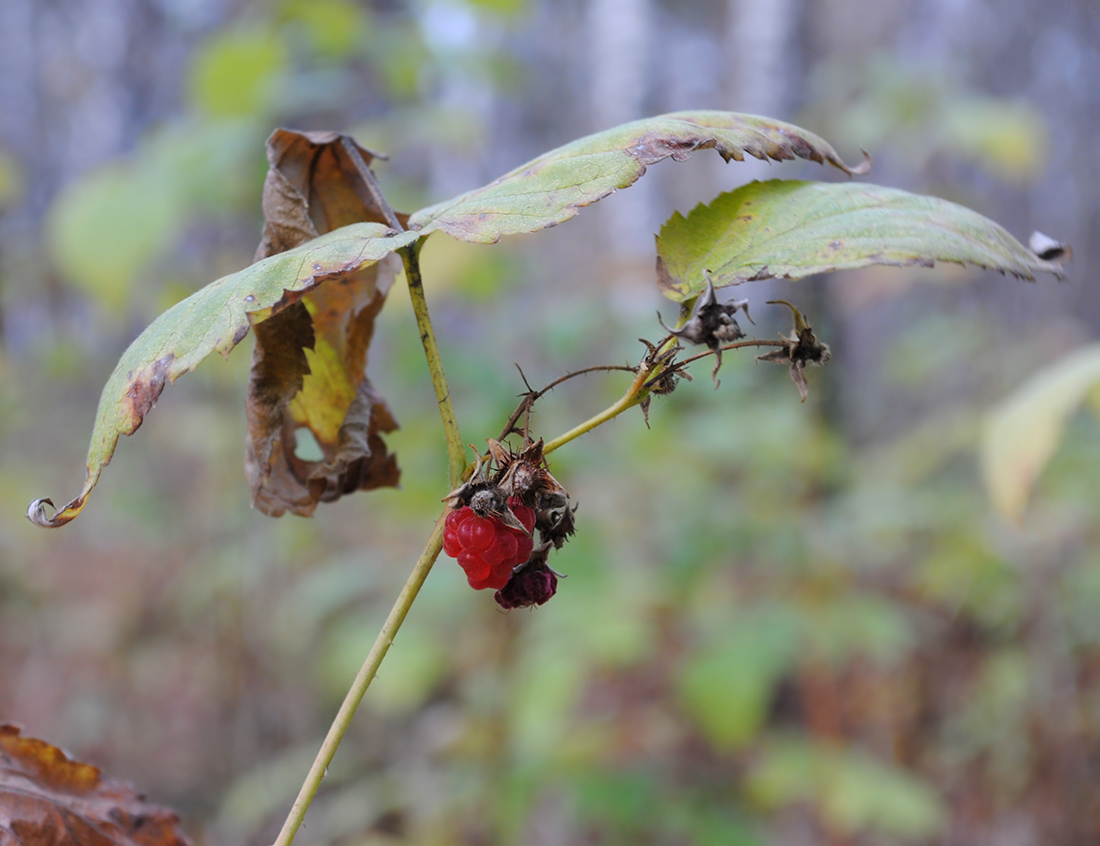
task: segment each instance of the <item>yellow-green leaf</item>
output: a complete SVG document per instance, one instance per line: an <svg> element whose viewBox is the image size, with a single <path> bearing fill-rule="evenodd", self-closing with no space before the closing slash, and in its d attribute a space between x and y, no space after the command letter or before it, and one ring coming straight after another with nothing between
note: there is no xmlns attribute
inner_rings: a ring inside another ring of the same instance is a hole
<svg viewBox="0 0 1100 846"><path fill-rule="evenodd" d="M1039 258L996 223L967 208L945 200L869 184L771 180L751 183L692 210L686 217L677 212L666 222L657 238L659 284L664 294L677 302L693 299L704 290L708 271L716 287L776 277L796 279L815 274L874 265L930 265L938 261L977 265L1031 280L1038 271L1061 274L1060 264Z"/></svg>
<svg viewBox="0 0 1100 846"><path fill-rule="evenodd" d="M849 168L830 145L821 138L794 125L757 116L717 111L677 112L629 123L576 140L534 159L489 184L413 214L408 225L426 235L438 230L462 240L478 243L495 243L504 235L532 233L572 218L581 208L635 182L651 165L668 158L683 162L695 150L713 148L727 161L742 161L746 154L762 160L793 160L799 158L832 165L849 174L866 172L867 162L856 168Z"/></svg>

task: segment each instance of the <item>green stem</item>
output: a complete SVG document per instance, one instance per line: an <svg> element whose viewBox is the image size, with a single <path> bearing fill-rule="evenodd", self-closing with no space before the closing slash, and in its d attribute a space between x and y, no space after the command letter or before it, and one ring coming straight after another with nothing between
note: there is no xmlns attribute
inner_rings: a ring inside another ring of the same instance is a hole
<svg viewBox="0 0 1100 846"><path fill-rule="evenodd" d="M400 250L405 267L408 288L439 409L445 433L449 462L449 477L451 489L457 488L461 483L466 464L465 450L450 395L432 325L429 317L418 260L419 242Z"/></svg>
<svg viewBox="0 0 1100 846"><path fill-rule="evenodd" d="M410 295L443 423L448 448L450 481L452 489L459 485L466 466L465 454L459 429L451 401L439 353L427 308L418 261L419 250L423 242L418 241L400 251L405 268ZM340 140L345 151L355 166L365 186L390 227L398 231L405 229L386 199L373 173L350 138L344 135Z"/></svg>
<svg viewBox="0 0 1100 846"><path fill-rule="evenodd" d="M648 393L644 388L645 384L654 374L642 366L630 386L621 398L611 406L565 433L546 443L543 448L543 455L550 453L580 436L617 416L623 412L640 404Z"/></svg>
<svg viewBox="0 0 1100 846"><path fill-rule="evenodd" d="M274 846L290 846L358 707L425 580L441 550L445 513L438 520L424 549L390 612L343 702L318 753L276 841Z"/></svg>
<svg viewBox="0 0 1100 846"><path fill-rule="evenodd" d="M644 366L639 367L636 377L622 397L613 405L544 445L543 454L548 454L626 411L642 403L651 392L645 387L656 377L660 375L661 368L668 365L663 365L649 370ZM755 339L728 344L722 347L723 352L747 347L777 347L786 346L785 342L771 341L760 341ZM680 367L715 354L714 350L708 350L679 362ZM552 387L556 382L537 394L540 396Z"/></svg>

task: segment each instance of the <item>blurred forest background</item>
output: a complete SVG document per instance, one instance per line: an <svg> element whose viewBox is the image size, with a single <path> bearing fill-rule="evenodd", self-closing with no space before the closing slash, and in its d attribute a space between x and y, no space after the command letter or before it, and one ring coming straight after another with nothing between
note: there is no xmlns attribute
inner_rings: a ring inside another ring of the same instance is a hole
<svg viewBox="0 0 1100 846"><path fill-rule="evenodd" d="M874 269L817 279L744 285L761 338L788 328L789 313L762 303L779 295L800 305L835 353L803 406L784 369L727 354L719 390L700 377L653 405L649 430L634 412L556 454L553 469L580 504L578 535L553 564L570 575L547 607L507 615L441 558L367 698L298 839L302 844L985 844L1015 846L1100 843L1100 425L1088 410L1074 416L1021 529L996 518L980 485L977 450L984 414L1028 375L1100 334L1100 8L1094 0L373 0L2 0L0 29L0 714L176 808L196 844L265 844L274 837L342 696L431 528L446 489L445 449L410 309L399 284L381 318L369 370L403 425L391 440L403 469L403 488L348 497L307 520L253 513L242 474L247 350L208 363L167 391L136 437L125 439L83 517L59 532L37 530L22 516L31 498L76 494L99 391L122 350L158 312L211 280L248 264L259 236L265 138L274 126L344 130L392 157L377 170L396 207L411 210L481 184L551 147L629 119L692 107L742 110L793 121L826 137L848 161L873 153L872 181L950 198L995 218L1022 240L1036 228L1074 245L1068 281L1031 284L966 268ZM433 237L424 253L426 285L466 441L495 436L522 389L515 363L537 387L574 367L635 361L673 309L656 294L652 237L666 217L754 178L837 178L812 164L731 164L703 151L684 164L667 163L564 226L485 249ZM537 430L550 438L616 399L625 383L614 375L570 382L539 405Z"/></svg>

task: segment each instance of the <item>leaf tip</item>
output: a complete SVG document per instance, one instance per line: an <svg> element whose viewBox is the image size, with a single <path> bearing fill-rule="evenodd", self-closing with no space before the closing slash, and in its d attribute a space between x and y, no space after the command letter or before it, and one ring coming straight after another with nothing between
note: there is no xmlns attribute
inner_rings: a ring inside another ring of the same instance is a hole
<svg viewBox="0 0 1100 846"><path fill-rule="evenodd" d="M860 151L863 157L863 161L859 165L847 169L849 176L860 176L865 175L870 172L872 163L871 155L861 147Z"/></svg>
<svg viewBox="0 0 1100 846"><path fill-rule="evenodd" d="M32 501L28 507L26 515L31 522L42 528L58 528L66 524L76 517L82 509L86 498L86 492L71 502L63 509L59 511L50 498L42 498Z"/></svg>
<svg viewBox="0 0 1100 846"><path fill-rule="evenodd" d="M53 502L50 498L41 498L32 501L28 507L26 515L29 520L36 525L43 528L52 528L56 525L53 521L57 514L56 508ZM53 517L47 516L47 507L53 511Z"/></svg>
<svg viewBox="0 0 1100 846"><path fill-rule="evenodd" d="M1065 276L1062 261L1069 262L1073 260L1073 252L1070 246L1038 231L1033 231L1028 242L1028 248L1038 259L1048 265L1045 269L1059 277Z"/></svg>

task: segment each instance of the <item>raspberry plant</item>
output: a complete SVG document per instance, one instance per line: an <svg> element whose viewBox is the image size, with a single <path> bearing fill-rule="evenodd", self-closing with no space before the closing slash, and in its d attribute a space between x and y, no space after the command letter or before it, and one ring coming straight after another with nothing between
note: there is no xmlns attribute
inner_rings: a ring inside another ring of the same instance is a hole
<svg viewBox="0 0 1100 846"><path fill-rule="evenodd" d="M877 264L969 263L1030 280L1039 272L1060 273L1061 246L1040 235L1026 248L993 221L953 203L870 184L774 180L741 186L666 222L656 240L656 277L661 292L680 307L677 326L661 328L634 366L598 365L565 375L540 390L528 389L485 453L468 464L426 301L418 258L424 240L437 231L466 242L490 244L507 235L533 233L572 218L579 209L629 185L666 157L681 162L697 150L714 149L727 161L806 159L858 177L869 171L869 160L850 168L825 140L799 127L761 117L723 112L682 112L629 123L558 148L475 190L406 216L392 210L370 169L375 156L345 135L277 130L267 142L270 167L263 191L264 228L255 263L208 286L162 314L126 350L103 390L89 449L85 480L79 495L58 510L48 498L31 502L27 517L41 527L59 528L80 514L122 435L135 432L166 386L216 351L226 356L253 329L255 342L247 408L246 472L255 506L270 515L311 515L317 506L353 492L397 484L401 473L383 438L398 425L395 416L366 373L375 318L402 265L440 412L449 459L450 493L441 492L444 508L331 727L276 842L290 844L348 725L440 551L457 559L473 589L490 590L505 609L543 605L560 585L548 557L574 534L576 509L563 485L550 473L547 457L572 440L635 406L648 416L651 396L671 393L696 362L712 357L716 385L723 352L763 347L757 359L784 364L804 400L808 391L807 366L827 364L830 352L797 306L778 300L793 314L792 332L777 339L747 339L737 313L750 321L747 300L720 301L718 290L757 279L802 277ZM616 403L549 441L535 435L533 411L551 388L583 372L629 373L626 391ZM295 455L296 433L303 426L312 433L324 455L310 462ZM703 348L689 355L684 344Z"/></svg>

